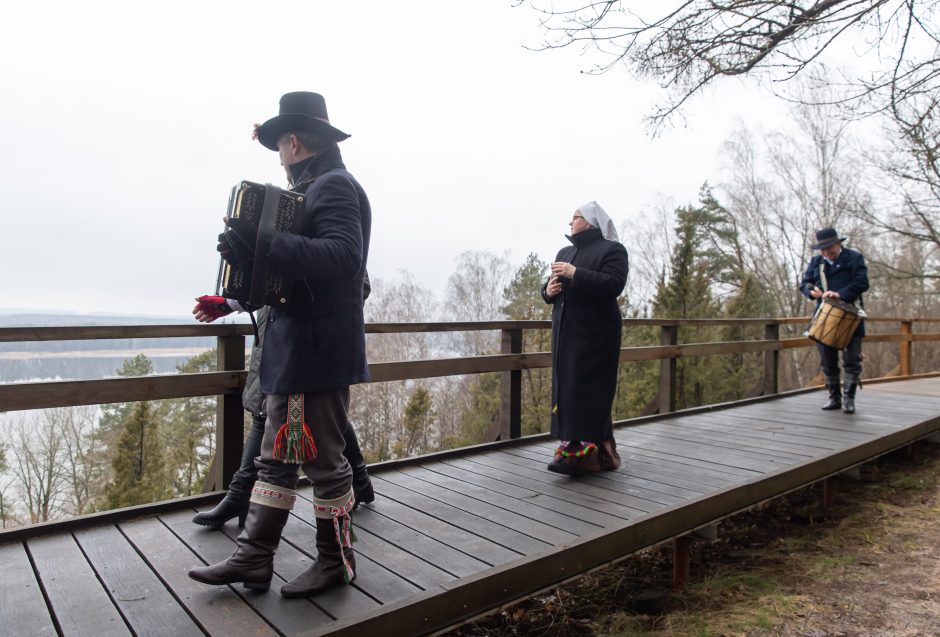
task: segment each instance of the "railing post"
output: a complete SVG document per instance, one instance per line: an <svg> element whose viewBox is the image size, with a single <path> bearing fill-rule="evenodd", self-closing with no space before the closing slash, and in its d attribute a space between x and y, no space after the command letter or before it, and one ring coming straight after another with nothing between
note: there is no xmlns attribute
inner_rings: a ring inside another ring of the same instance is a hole
<svg viewBox="0 0 940 637"><path fill-rule="evenodd" d="M908 376L911 374L912 344L912 340L904 340L900 342L899 365L899 376ZM912 320L901 321L901 335L912 336Z"/></svg>
<svg viewBox="0 0 940 637"><path fill-rule="evenodd" d="M659 414L675 411L676 401L676 391L677 357L672 357L661 360L659 396ZM662 325L661 330L661 344L665 346L674 346L678 344L678 325Z"/></svg>
<svg viewBox="0 0 940 637"><path fill-rule="evenodd" d="M777 394L779 390L779 349L764 351L763 395ZM773 341L779 341L779 324L775 323L767 323L764 329L764 340Z"/></svg>
<svg viewBox="0 0 940 637"><path fill-rule="evenodd" d="M503 440L522 437L521 424L521 370L501 372L501 400L499 438ZM502 329L501 334L501 354L522 354L522 329Z"/></svg>
<svg viewBox="0 0 940 637"><path fill-rule="evenodd" d="M216 413L216 458L212 465L204 487L205 491L219 490L226 488L231 478L240 465L244 436L244 415L241 391L218 395ZM245 369L245 338L241 335L221 336L217 338L217 371L236 371Z"/></svg>

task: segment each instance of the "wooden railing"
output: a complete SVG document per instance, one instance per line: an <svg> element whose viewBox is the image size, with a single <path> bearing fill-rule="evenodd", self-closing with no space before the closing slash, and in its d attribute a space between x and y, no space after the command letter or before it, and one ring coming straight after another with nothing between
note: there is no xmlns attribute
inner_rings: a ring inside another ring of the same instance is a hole
<svg viewBox="0 0 940 637"><path fill-rule="evenodd" d="M245 369L246 336L252 333L250 326L241 324L193 325L51 327L0 328L0 342L11 342L216 336L218 372L115 378L92 380L0 384L0 411L9 411L217 395L216 459L207 482L208 488L221 488L238 467L242 449L244 418L240 395L247 373ZM779 392L780 351L814 344L804 337L780 338L781 325L807 325L809 318L713 319L624 319L624 327L659 327L660 345L622 348L620 362L660 360L659 390L654 411L665 413L676 410L676 361L681 358L722 354L755 353L764 355L763 378L759 393L767 395ZM366 331L371 334L386 334L497 331L501 332L501 353L496 355L405 361L370 363L371 382L378 382L494 372L502 373L501 395L502 404L498 429L489 433L492 439L508 439L521 437L521 371L551 367L550 352L523 352L523 331L551 329L551 321L489 321L485 322L409 323L367 324ZM940 324L940 319L868 318L868 324L898 324L898 332L868 334L865 342L899 342L899 362L892 374L910 377L912 368L912 342L940 340L940 332L914 332L914 325ZM679 344L680 327L748 327L763 326L763 339Z"/></svg>

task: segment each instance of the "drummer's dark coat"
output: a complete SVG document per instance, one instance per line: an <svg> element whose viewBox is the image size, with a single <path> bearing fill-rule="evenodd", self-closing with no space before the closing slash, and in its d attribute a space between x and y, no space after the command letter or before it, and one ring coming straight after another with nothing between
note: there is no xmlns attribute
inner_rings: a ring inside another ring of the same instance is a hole
<svg viewBox="0 0 940 637"><path fill-rule="evenodd" d="M600 229L590 229L569 237L573 245L559 251L555 261L570 262L576 269L573 279L562 279L562 292L551 299L545 298L545 285L542 289L543 298L554 306L552 314L552 403L551 436L558 439L600 443L612 436L611 408L615 392L621 341L622 318L617 300L625 285L629 268L627 251L620 243L603 239Z"/></svg>
<svg viewBox="0 0 940 637"><path fill-rule="evenodd" d="M277 232L272 241L269 256L272 264L296 276L291 297L286 307L271 307L261 357L261 388L264 394L284 394L335 389L366 381L369 377L366 359L363 310L363 286L371 232L371 207L363 188L345 168L337 148L320 153L307 167L294 190L305 193L308 217L299 234Z"/></svg>
<svg viewBox="0 0 940 637"><path fill-rule="evenodd" d="M863 255L857 251L843 247L839 255L831 265L820 255L816 255L811 259L801 280L800 287L801 293L808 298L812 299L810 292L813 285L823 290L823 284L818 271L822 264L828 283L828 290L838 292L840 298L845 302L857 305L861 305L860 296L869 289L868 271ZM865 336L865 323L863 320L856 333L860 336ZM822 300L817 299L817 307Z"/></svg>

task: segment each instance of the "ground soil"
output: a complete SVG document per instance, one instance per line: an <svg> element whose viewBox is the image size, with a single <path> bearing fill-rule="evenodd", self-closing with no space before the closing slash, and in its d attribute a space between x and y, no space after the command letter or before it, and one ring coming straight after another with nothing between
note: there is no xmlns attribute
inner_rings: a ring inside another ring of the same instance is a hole
<svg viewBox="0 0 940 637"><path fill-rule="evenodd" d="M861 467L860 476L836 478L837 499L830 507L823 507L820 484L789 495L722 522L717 543L696 542L692 550L691 582L682 593L672 594L672 548L665 546L637 555L447 633L448 637L520 635L638 637L643 636L698 637L736 636L851 637L940 637L940 446L920 442L911 451L903 450Z"/></svg>

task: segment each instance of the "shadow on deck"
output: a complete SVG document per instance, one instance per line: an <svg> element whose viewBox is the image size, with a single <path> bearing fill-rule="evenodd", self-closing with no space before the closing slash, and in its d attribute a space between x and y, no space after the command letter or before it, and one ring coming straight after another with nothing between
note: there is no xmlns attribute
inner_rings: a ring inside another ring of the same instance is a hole
<svg viewBox="0 0 940 637"><path fill-rule="evenodd" d="M859 394L856 415L819 411L819 392L802 393L628 423L615 431L623 466L615 472L573 480L545 470L554 445L543 436L502 446L434 457L411 465L378 466L373 473L377 501L354 514L358 573L355 583L309 600L285 600L277 593L281 583L304 571L315 553L312 509L303 497L294 509L275 560L275 578L270 591L258 594L237 586L210 587L190 580L185 573L194 565L222 560L231 554L238 530L233 521L220 532L192 525L192 502L163 503L157 514L109 523L74 521L57 531L55 524L0 534L0 633L7 635L294 635L419 635L442 629L652 545L679 536L761 502L809 484L927 436L940 429L940 377L867 385Z"/></svg>

